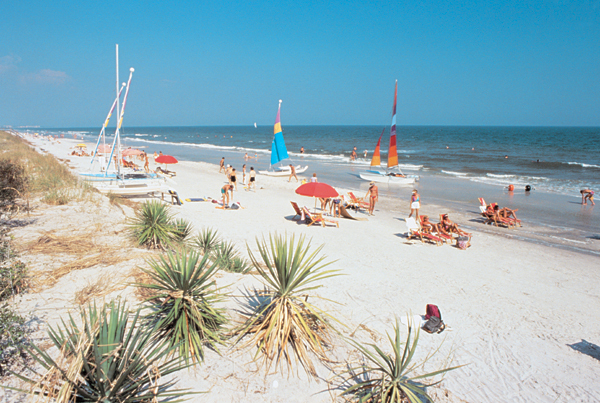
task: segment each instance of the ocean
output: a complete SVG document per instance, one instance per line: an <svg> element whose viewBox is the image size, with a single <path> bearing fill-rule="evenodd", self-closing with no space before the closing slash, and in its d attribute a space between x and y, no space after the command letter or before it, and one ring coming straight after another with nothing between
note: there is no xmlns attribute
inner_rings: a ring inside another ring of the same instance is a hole
<svg viewBox="0 0 600 403"><path fill-rule="evenodd" d="M424 201L431 200L441 205L453 203L453 208L477 210L477 196L520 210L520 215L543 225L569 230L575 229L596 238L600 223L600 207L581 206L580 190L587 187L600 192L600 127L490 127L398 126L397 131L399 165L406 174L419 174L420 180L416 185ZM225 127L129 127L122 131L122 143L126 146L144 148L149 154L160 151L182 160L203 161L217 164L222 157L239 170L244 163L258 170L269 167L273 126L249 126ZM357 177L359 172L369 167L371 157L380 134L384 130L381 149L382 162L386 162L390 128L383 126L286 126L283 120L283 133L292 163L310 166L306 174L317 173L320 180L331 184L366 192L366 182ZM40 129L35 131L54 135L83 136L84 141L96 141L99 128L69 128L65 129ZM381 194L405 203L411 190L393 185L380 186ZM353 147L357 148L360 159L351 162L349 157ZM244 162L244 153L258 157ZM511 184L515 186L515 192L507 192L506 187ZM534 189L525 193L526 184ZM305 154L299 154L302 146Z"/></svg>

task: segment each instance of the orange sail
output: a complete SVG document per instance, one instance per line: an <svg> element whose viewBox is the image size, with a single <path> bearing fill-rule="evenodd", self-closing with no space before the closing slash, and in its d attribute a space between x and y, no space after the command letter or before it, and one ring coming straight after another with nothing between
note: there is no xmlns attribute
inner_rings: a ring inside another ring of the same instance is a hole
<svg viewBox="0 0 600 403"><path fill-rule="evenodd" d="M390 141L387 167L390 168L394 167L398 165L397 147L396 140L396 116L397 94L397 79L396 81L394 98L393 111L392 124L391 126Z"/></svg>
<svg viewBox="0 0 600 403"><path fill-rule="evenodd" d="M381 134L375 149L371 162L370 166L378 166L381 164L380 153L380 145L382 136L385 130L384 128Z"/></svg>

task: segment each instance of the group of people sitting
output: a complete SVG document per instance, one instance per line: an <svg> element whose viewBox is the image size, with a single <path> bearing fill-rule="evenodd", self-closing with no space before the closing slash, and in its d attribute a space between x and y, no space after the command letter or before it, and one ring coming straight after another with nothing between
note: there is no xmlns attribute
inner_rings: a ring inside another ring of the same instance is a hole
<svg viewBox="0 0 600 403"><path fill-rule="evenodd" d="M512 209L505 207L501 209L497 203L486 204L484 200L481 198L479 199L482 207L481 215L486 219L486 223L493 223L497 226L500 224L505 225L509 227L519 225L521 225L521 220L517 218L516 213L519 209ZM485 205L485 209L483 208Z"/></svg>

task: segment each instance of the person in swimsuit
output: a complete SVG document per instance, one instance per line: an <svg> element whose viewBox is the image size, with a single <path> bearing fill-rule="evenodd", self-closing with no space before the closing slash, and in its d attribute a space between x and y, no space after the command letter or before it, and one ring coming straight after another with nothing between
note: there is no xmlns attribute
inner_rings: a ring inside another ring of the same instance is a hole
<svg viewBox="0 0 600 403"><path fill-rule="evenodd" d="M242 169L243 175L242 185L246 185L246 164L244 164Z"/></svg>
<svg viewBox="0 0 600 403"><path fill-rule="evenodd" d="M301 147L300 152L302 155L304 152L304 147Z"/></svg>
<svg viewBox="0 0 600 403"><path fill-rule="evenodd" d="M589 199L592 205L595 205L595 203L593 199L594 193L594 191L590 189L584 189L580 191L580 192L582 196L582 205L587 205L587 200Z"/></svg>
<svg viewBox="0 0 600 403"><path fill-rule="evenodd" d="M236 192L237 190L236 173L236 172L235 168L232 168L230 176L230 184L235 187Z"/></svg>
<svg viewBox="0 0 600 403"><path fill-rule="evenodd" d="M420 199L419 195L416 189L415 188L412 192L411 201L410 207L411 211L408 217L410 218L413 214L414 213L417 220L419 219Z"/></svg>
<svg viewBox="0 0 600 403"><path fill-rule="evenodd" d="M452 235L450 234L455 233L459 235L469 236L470 238L471 234L467 233L459 228L458 229L458 225L450 220L448 214L443 214L442 219L439 225L439 230L440 228L441 232L447 235Z"/></svg>
<svg viewBox="0 0 600 403"><path fill-rule="evenodd" d="M288 181L289 183L293 177L294 178L295 178L297 182L299 181L296 175L296 171L295 167L291 164L289 164L290 170L290 175Z"/></svg>
<svg viewBox="0 0 600 403"><path fill-rule="evenodd" d="M253 188L254 188L254 192L256 189L256 184L255 180L256 176L256 172L255 172L253 167L250 168L249 177L249 182L248 189Z"/></svg>
<svg viewBox="0 0 600 403"><path fill-rule="evenodd" d="M144 165L144 169L146 173L149 173L149 162L148 155L144 153L145 162Z"/></svg>
<svg viewBox="0 0 600 403"><path fill-rule="evenodd" d="M369 197L369 215L374 215L373 213L376 201L378 200L378 189L374 182L370 182L369 187L369 188L365 197L368 195Z"/></svg>
<svg viewBox="0 0 600 403"><path fill-rule="evenodd" d="M229 184L225 184L221 189L221 192L222 196L223 206L226 207L229 205L230 200L229 195L230 190L231 192L231 198L233 198L233 186Z"/></svg>
<svg viewBox="0 0 600 403"><path fill-rule="evenodd" d="M357 157L356 148L357 147L354 147L352 152L351 155L350 159L351 161L355 161Z"/></svg>
<svg viewBox="0 0 600 403"><path fill-rule="evenodd" d="M441 232L440 228L440 224L435 224L430 221L429 222L429 218L426 214L422 216L421 226L424 231L430 233L435 232L439 234Z"/></svg>
<svg viewBox="0 0 600 403"><path fill-rule="evenodd" d="M220 162L220 168L219 173L221 173L224 168L224 162L225 160L223 156Z"/></svg>

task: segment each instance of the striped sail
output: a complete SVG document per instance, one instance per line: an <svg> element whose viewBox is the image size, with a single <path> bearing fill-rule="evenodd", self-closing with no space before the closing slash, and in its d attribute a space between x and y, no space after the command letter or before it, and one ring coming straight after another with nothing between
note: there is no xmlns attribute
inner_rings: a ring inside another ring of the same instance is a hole
<svg viewBox="0 0 600 403"><path fill-rule="evenodd" d="M390 140L388 160L388 164L387 165L389 169L398 165L397 147L396 138L396 117L397 95L397 79L396 81L394 98L392 124L391 127Z"/></svg>
<svg viewBox="0 0 600 403"><path fill-rule="evenodd" d="M383 129L375 149L371 162L370 166L378 166L381 164L380 153L380 147L381 139L385 131L385 129Z"/></svg>
<svg viewBox="0 0 600 403"><path fill-rule="evenodd" d="M280 100L276 120L274 126L274 137L272 143L271 162L271 166L289 157L285 144L283 136L282 131L280 120L280 110L281 102Z"/></svg>

